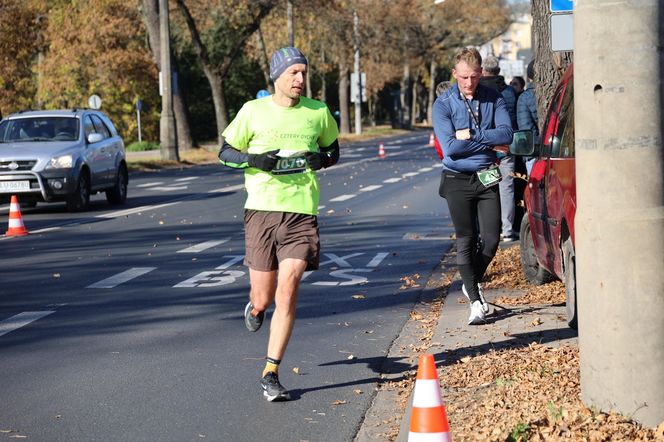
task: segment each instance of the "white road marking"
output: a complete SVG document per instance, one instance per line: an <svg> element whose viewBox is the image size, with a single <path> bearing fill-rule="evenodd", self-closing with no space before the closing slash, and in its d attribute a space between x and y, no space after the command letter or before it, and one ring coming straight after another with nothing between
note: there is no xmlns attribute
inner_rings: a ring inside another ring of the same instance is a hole
<svg viewBox="0 0 664 442"><path fill-rule="evenodd" d="M142 275L150 272L156 269L156 267L135 267L110 277L88 286L85 288L113 288L123 283L131 280Z"/></svg>
<svg viewBox="0 0 664 442"><path fill-rule="evenodd" d="M145 188L149 187L158 186L164 184L163 182L149 182L147 183L141 184L134 186L137 188Z"/></svg>
<svg viewBox="0 0 664 442"><path fill-rule="evenodd" d="M48 311L35 311L23 312L0 322L0 336L4 335L10 332L27 325L41 318L51 314L55 312L53 309Z"/></svg>
<svg viewBox="0 0 664 442"><path fill-rule="evenodd" d="M391 178L384 180L383 179L383 183L395 183L400 181L403 179L400 177L394 177L396 178Z"/></svg>
<svg viewBox="0 0 664 442"><path fill-rule="evenodd" d="M357 196L354 194L344 194L346 195L341 195L337 197L330 199L330 202L339 202L348 200L353 198Z"/></svg>
<svg viewBox="0 0 664 442"><path fill-rule="evenodd" d="M232 192L244 189L244 184L238 184L240 185L229 186L208 191L208 193L221 193Z"/></svg>
<svg viewBox="0 0 664 442"><path fill-rule="evenodd" d="M376 267L382 262L384 258L388 256L388 253L382 252L377 254L376 255L367 265L367 267Z"/></svg>
<svg viewBox="0 0 664 442"><path fill-rule="evenodd" d="M184 178L180 178L173 180L176 182L182 182L194 180L199 179L199 177L182 177Z"/></svg>
<svg viewBox="0 0 664 442"><path fill-rule="evenodd" d="M360 189L361 192L369 192L380 188L384 186L381 185L369 185L371 186L367 186Z"/></svg>
<svg viewBox="0 0 664 442"><path fill-rule="evenodd" d="M198 253L221 244L228 242L231 238L227 238L222 240L214 240L208 241L198 244L192 246L178 251L175 253Z"/></svg>
<svg viewBox="0 0 664 442"><path fill-rule="evenodd" d="M155 190L160 191L167 192L179 190L184 190L188 188L188 186L167 186L169 187L163 186L165 187L152 187L151 190Z"/></svg>
<svg viewBox="0 0 664 442"><path fill-rule="evenodd" d="M148 205L130 209L119 211L109 213L95 216L98 218L115 218L137 213L144 212L173 205L180 202L171 202L157 205Z"/></svg>
<svg viewBox="0 0 664 442"><path fill-rule="evenodd" d="M58 230L61 229L61 226L56 226L54 227L49 227L36 230L30 231L30 233L41 233Z"/></svg>
<svg viewBox="0 0 664 442"><path fill-rule="evenodd" d="M401 176L403 177L410 177L415 176L419 174L418 172L408 172L410 173L406 173Z"/></svg>
<svg viewBox="0 0 664 442"><path fill-rule="evenodd" d="M426 168L422 168L417 171L420 172L428 172L434 169L431 167L424 167Z"/></svg>

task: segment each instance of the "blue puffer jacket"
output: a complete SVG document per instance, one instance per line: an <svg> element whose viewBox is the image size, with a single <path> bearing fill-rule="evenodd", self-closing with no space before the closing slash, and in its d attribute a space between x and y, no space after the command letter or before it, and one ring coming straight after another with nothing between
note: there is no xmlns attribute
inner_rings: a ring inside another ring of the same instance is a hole
<svg viewBox="0 0 664 442"><path fill-rule="evenodd" d="M509 144L513 137L513 131L510 119L503 96L497 91L482 85L478 85L475 95L469 103L471 109L479 109L479 128L475 123L465 104L456 84L438 97L433 106L433 125L435 134L440 142L444 154L443 165L445 169L457 172L471 173L485 168L496 162L496 153L493 149L495 145ZM456 131L470 128L472 132L470 140L456 140Z"/></svg>
<svg viewBox="0 0 664 442"><path fill-rule="evenodd" d="M517 103L517 122L519 130L532 130L535 136L539 136L538 121L537 106L535 94L535 84L531 83L528 87L519 97Z"/></svg>

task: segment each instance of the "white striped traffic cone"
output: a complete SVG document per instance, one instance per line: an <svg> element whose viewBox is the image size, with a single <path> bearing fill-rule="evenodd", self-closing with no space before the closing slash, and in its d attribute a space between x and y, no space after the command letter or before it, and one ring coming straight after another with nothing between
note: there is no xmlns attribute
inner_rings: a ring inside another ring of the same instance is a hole
<svg viewBox="0 0 664 442"><path fill-rule="evenodd" d="M414 388L410 427L408 442L451 442L452 440L445 408L442 399L439 380L437 374L433 357L431 354L420 355L418 370Z"/></svg>
<svg viewBox="0 0 664 442"><path fill-rule="evenodd" d="M23 222L17 197L13 194L11 198L10 207L8 229L5 234L7 236L23 236L28 235L28 231L25 227Z"/></svg>

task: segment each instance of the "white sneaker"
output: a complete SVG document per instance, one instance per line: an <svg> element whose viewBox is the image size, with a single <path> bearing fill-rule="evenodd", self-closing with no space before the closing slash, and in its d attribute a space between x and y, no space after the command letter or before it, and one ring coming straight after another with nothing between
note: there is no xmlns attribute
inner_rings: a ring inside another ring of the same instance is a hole
<svg viewBox="0 0 664 442"><path fill-rule="evenodd" d="M480 324L485 322L485 315L481 301L477 300L479 301L474 301L471 305L471 310L468 322L469 325L475 325Z"/></svg>
<svg viewBox="0 0 664 442"><path fill-rule="evenodd" d="M481 302L483 311L486 314L490 313L489 312L489 306L484 297L482 289L481 284L478 284L478 289ZM466 298L470 301L470 300L469 296L465 287L465 285L462 285L462 291Z"/></svg>

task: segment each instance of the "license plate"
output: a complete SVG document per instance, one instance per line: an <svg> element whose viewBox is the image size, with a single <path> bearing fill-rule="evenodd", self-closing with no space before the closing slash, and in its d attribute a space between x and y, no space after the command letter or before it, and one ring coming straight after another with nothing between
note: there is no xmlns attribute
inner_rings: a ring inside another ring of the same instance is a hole
<svg viewBox="0 0 664 442"><path fill-rule="evenodd" d="M30 181L0 181L0 191L19 191L30 190Z"/></svg>

